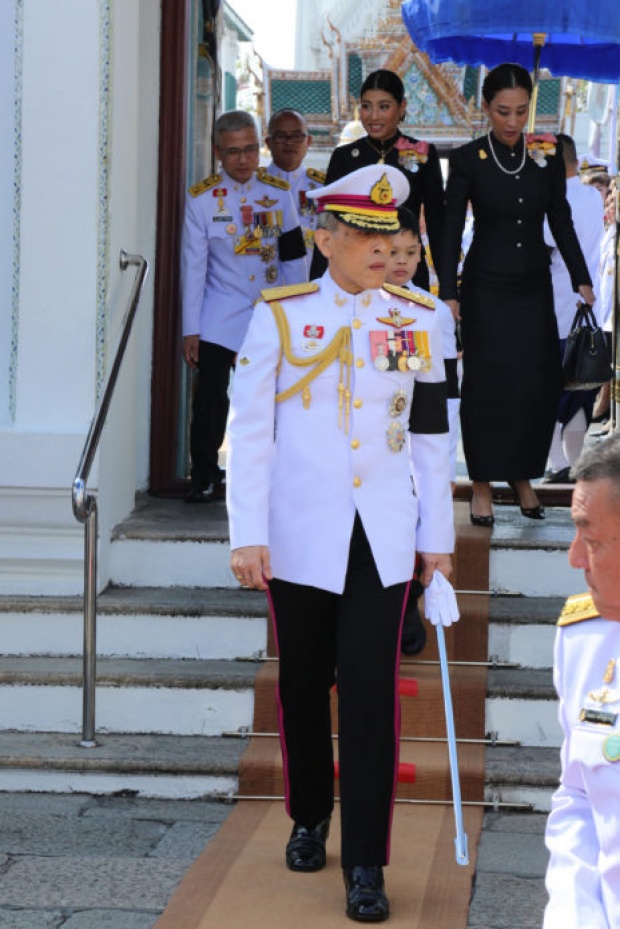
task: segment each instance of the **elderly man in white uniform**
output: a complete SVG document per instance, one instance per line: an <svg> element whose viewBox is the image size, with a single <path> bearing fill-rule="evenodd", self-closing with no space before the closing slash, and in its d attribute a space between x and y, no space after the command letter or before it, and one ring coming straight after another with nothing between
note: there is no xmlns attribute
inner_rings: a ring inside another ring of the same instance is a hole
<svg viewBox="0 0 620 929"><path fill-rule="evenodd" d="M560 701L559 717L564 732L561 783L554 795L545 837L550 856L546 880L549 902L545 912L544 929L617 929L620 923L620 434L615 434L584 453L572 470L576 482L571 509L576 531L569 555L571 566L583 569L590 594L569 598L560 619L556 642L554 677Z"/></svg>
<svg viewBox="0 0 620 929"><path fill-rule="evenodd" d="M190 188L186 204L182 239L183 355L185 362L198 372L193 398L193 410L190 439L191 453L191 488L185 500L190 503L208 503L224 496L224 475L219 466L218 453L223 441L229 405L228 388L235 357L246 333L253 306L263 288L270 284L289 284L307 280L306 251L300 226L288 183L258 168L259 144L256 126L252 115L244 111L232 110L217 118L214 129L215 152L222 170Z"/></svg>
<svg viewBox="0 0 620 929"><path fill-rule="evenodd" d="M255 311L239 357L229 422L228 497L233 571L242 585L268 590L280 661L278 695L287 809L295 823L286 850L286 866L295 871L317 871L326 864L325 846L335 793L329 690L338 679L341 850L349 918L378 923L390 914L381 871L389 856L389 836L398 761L399 723L397 673L403 609L418 550L422 564L422 582L428 585L436 568L449 576L454 533L450 483L445 374L439 321L430 297L383 284L391 233L398 230L396 207L407 195L409 185L397 169L373 164L316 191L319 218L314 242L330 263L320 282L267 292Z"/></svg>
<svg viewBox="0 0 620 929"><path fill-rule="evenodd" d="M289 183L293 199L298 211L300 224L303 230L308 257L308 270L312 254L316 221L316 202L307 196L308 192L325 185L325 172L303 163L312 140L304 117L297 111L290 109L281 109L273 113L269 121L266 143L272 155L272 160L266 169L268 173Z"/></svg>

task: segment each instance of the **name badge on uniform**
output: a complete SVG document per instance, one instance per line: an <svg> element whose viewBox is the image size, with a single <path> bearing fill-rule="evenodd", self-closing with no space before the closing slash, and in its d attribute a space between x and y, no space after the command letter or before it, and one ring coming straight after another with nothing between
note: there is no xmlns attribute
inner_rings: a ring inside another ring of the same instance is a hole
<svg viewBox="0 0 620 929"><path fill-rule="evenodd" d="M597 690L589 692L583 706L580 710L579 717L580 721L600 725L614 726L618 717L618 712L614 711L611 706L620 704L620 690L609 687L614 680L616 665L615 659L609 659L603 677L603 685Z"/></svg>

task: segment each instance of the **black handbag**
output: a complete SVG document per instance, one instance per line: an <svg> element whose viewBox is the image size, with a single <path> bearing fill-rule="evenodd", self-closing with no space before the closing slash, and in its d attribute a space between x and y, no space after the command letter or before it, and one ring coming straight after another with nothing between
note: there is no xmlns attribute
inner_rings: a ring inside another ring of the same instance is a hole
<svg viewBox="0 0 620 929"><path fill-rule="evenodd" d="M570 391L598 388L611 379L613 375L610 351L603 331L598 325L591 307L584 303L578 303L576 312L566 344L563 362L564 388Z"/></svg>

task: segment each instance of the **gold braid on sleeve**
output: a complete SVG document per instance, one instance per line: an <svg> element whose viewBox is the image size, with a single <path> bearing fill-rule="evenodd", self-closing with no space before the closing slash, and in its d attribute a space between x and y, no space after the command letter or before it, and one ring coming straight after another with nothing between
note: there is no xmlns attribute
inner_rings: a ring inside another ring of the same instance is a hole
<svg viewBox="0 0 620 929"><path fill-rule="evenodd" d="M349 431L351 388L351 370L353 359L351 348L351 328L345 325L338 330L333 340L319 353L307 358L298 357L292 354L288 320L281 304L276 301L269 301L276 322L283 353L289 363L296 367L312 367L301 379L286 390L275 395L276 402L280 403L301 392L303 408L308 410L311 400L310 383L338 359L340 364L338 391L338 426L342 428L343 409L345 433Z"/></svg>

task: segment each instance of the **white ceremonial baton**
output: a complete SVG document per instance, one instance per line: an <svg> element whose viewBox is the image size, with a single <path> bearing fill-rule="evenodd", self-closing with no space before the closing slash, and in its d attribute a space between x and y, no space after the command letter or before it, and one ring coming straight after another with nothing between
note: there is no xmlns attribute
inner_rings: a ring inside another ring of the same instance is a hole
<svg viewBox="0 0 620 929"><path fill-rule="evenodd" d="M455 840L456 862L460 865L465 866L469 864L467 835L464 830L461 797L456 740L452 700L451 695L444 629L440 622L436 627L440 661L448 743L452 787L456 834Z"/></svg>

